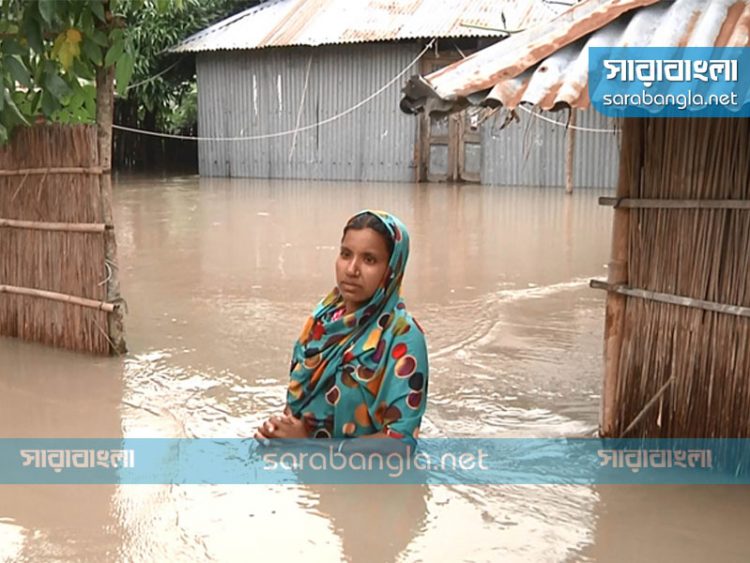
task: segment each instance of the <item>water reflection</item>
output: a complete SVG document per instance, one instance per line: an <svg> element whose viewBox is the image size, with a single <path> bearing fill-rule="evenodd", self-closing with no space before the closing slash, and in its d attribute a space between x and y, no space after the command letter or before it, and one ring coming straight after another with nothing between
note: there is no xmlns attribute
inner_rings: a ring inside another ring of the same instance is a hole
<svg viewBox="0 0 750 563"><path fill-rule="evenodd" d="M0 338L0 357L3 361L0 370L0 438L62 437L73 438L97 437L122 438L121 411L123 385L120 360L99 359ZM32 561L45 553L56 559L85 559L107 554L114 556L119 548L122 531L121 524L113 510L113 500L117 487L113 485L80 486L74 485L56 486L44 485L0 486L0 560Z"/></svg>
<svg viewBox="0 0 750 563"><path fill-rule="evenodd" d="M750 516L750 487L744 486L600 486L595 488L600 501L596 508L595 540L580 553L580 561L608 561L622 563L645 559L691 563L710 561L740 563L748 561L750 550L745 535Z"/></svg>
<svg viewBox="0 0 750 563"><path fill-rule="evenodd" d="M387 562L396 561L404 549L425 531L428 504L431 495L428 487L423 485L404 485L382 486L374 485L309 487L317 496L316 510L329 519L334 530L341 540L341 558L353 563L377 561Z"/></svg>
<svg viewBox="0 0 750 563"><path fill-rule="evenodd" d="M533 436L590 435L597 425L604 297L586 287L588 278L605 275L611 212L596 205L598 193L581 191L571 198L558 191L463 186L318 183L185 178L120 178L115 198L123 293L128 301L127 329L131 353L124 359L96 359L0 338L0 436L250 437L258 422L282 407L291 346L313 304L333 286L333 263L343 224L350 215L365 207L387 209L402 218L410 228L413 246L403 294L426 331L431 358L430 398L423 436ZM179 486L0 487L0 560L255 560L282 559L373 561L508 561L617 560L615 549L644 559L669 549L676 560L715 548L718 555L750 555L734 523L747 521L748 489L737 488L730 494L693 494L693 489L659 489L658 504L640 493L628 497L627 489L572 487L431 487ZM630 529L646 532L638 514L662 505L677 507L668 518L675 532L651 551L636 552L623 547ZM678 541L680 529L690 534L691 542Z"/></svg>

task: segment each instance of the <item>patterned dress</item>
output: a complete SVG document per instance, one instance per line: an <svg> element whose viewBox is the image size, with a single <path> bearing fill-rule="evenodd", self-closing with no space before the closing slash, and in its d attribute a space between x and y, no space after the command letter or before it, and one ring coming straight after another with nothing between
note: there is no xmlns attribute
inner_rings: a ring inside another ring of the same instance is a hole
<svg viewBox="0 0 750 563"><path fill-rule="evenodd" d="M362 211L380 218L395 243L383 281L369 302L350 314L343 314L343 300L337 287L321 301L308 319L294 347L287 396L287 404L293 415L304 420L312 436L322 438L337 438L361 436L383 431L389 436L415 445L426 404L428 381L428 363L424 331L408 312L399 294L409 252L409 237L406 228L396 217L380 211Z"/></svg>

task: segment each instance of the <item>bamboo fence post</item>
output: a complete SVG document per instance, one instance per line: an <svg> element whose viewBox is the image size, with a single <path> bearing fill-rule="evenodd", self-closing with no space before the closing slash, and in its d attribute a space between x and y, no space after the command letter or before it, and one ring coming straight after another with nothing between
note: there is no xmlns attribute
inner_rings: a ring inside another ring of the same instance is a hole
<svg viewBox="0 0 750 563"><path fill-rule="evenodd" d="M101 168L97 167L42 167L40 168L31 168L7 170L0 170L0 177L26 176L31 175L65 174L82 174L97 175L102 173Z"/></svg>
<svg viewBox="0 0 750 563"><path fill-rule="evenodd" d="M63 303L73 304L83 307L101 310L111 313L117 310L118 306L113 304L51 291L29 288L5 285L0 285L0 293L4 293L41 298Z"/></svg>
<svg viewBox="0 0 750 563"><path fill-rule="evenodd" d="M590 287L594 289L602 289L612 292L621 294L627 297L632 297L667 304L719 313L723 315L731 315L741 317L750 318L750 307L745 307L734 305L720 303L677 295L621 286L611 286L607 283L599 280L590 280Z"/></svg>
<svg viewBox="0 0 750 563"><path fill-rule="evenodd" d="M572 194L573 192L575 152L575 144L576 140L575 131L576 133L575 126L577 118L577 110L571 107L570 111L570 115L566 132L566 171L566 194Z"/></svg>
<svg viewBox="0 0 750 563"><path fill-rule="evenodd" d="M100 177L100 188L103 222L108 225L113 225L111 165L113 109L114 97L114 66L106 68L98 68L96 76L97 98L97 120L98 156L99 164L104 172ZM121 300L117 256L117 248L114 228L104 231L105 259L110 266L111 274L107 279L106 290L106 301L112 303ZM121 354L127 353L122 308L118 307L108 315L108 330L111 349L110 353ZM109 7L107 2L106 9L109 14Z"/></svg>
<svg viewBox="0 0 750 563"><path fill-rule="evenodd" d="M67 232L92 233L102 233L106 230L111 227L105 224L89 223L67 223L53 222L31 221L4 219L0 219L0 228L4 227L22 229Z"/></svg>
<svg viewBox="0 0 750 563"><path fill-rule="evenodd" d="M604 346L604 374L600 418L600 434L604 437L615 436L617 387L624 328L626 296L613 292L608 292L606 299ZM617 190L617 197L632 197L636 195L635 188L640 180L641 161L644 123L641 119L625 119L623 124L621 158ZM608 282L610 286L623 285L628 284L628 262L630 211L626 208L616 208L614 212L611 255L611 260L608 266Z"/></svg>
<svg viewBox="0 0 750 563"><path fill-rule="evenodd" d="M683 209L718 210L722 209L731 210L750 210L750 200L732 199L703 199L699 200L691 199L663 199L633 198L599 197L599 205L635 209L670 209L674 210Z"/></svg>

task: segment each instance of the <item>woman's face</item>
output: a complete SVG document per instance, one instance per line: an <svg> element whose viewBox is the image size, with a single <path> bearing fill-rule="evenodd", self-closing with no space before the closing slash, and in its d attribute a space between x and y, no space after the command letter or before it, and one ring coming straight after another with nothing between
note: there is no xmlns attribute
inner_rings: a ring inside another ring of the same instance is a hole
<svg viewBox="0 0 750 563"><path fill-rule="evenodd" d="M380 285L387 269L389 260L389 253L383 236L371 228L349 229L342 240L340 252L336 262L336 281L346 306L346 312L350 313L368 301L374 294Z"/></svg>

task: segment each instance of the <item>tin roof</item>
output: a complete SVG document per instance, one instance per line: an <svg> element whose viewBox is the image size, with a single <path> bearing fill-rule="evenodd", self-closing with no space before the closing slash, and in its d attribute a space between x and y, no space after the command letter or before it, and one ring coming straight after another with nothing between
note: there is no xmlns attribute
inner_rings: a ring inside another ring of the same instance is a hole
<svg viewBox="0 0 750 563"><path fill-rule="evenodd" d="M188 38L172 49L173 52L193 52L302 45L309 46L439 37L504 37L503 29L514 31L525 29L535 23L556 17L566 7L538 0L518 2L513 0L270 0L222 21Z"/></svg>
<svg viewBox="0 0 750 563"><path fill-rule="evenodd" d="M750 46L750 0L585 0L552 20L536 26L429 75L412 77L404 88L405 95L401 105L403 111L448 111L472 104L492 106L502 105L512 109L523 103L549 110L571 107L582 109L590 107L588 92L588 47L625 46Z"/></svg>

